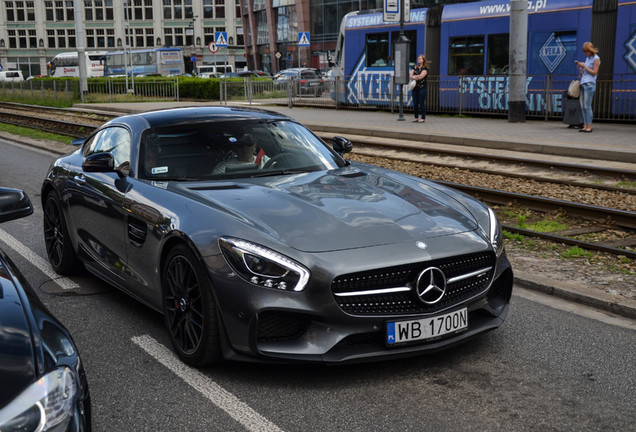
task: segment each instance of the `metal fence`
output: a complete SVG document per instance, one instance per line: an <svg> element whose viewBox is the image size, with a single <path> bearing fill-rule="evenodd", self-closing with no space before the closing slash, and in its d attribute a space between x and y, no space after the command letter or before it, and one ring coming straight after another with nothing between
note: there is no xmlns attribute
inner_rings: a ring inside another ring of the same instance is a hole
<svg viewBox="0 0 636 432"><path fill-rule="evenodd" d="M394 84L392 75L361 76L350 79L338 78L325 81L321 91L317 93L301 91L300 82L291 80L283 83L250 79L222 82L221 103L229 101L242 101L250 103L264 102L292 106L315 106L335 108L353 108L398 110L400 86ZM483 76L432 76L428 78L427 103L427 112L437 114L462 115L484 115L503 116L507 115L509 77L501 75ZM619 77L614 80L598 79L593 104L594 118L599 120L636 122L636 79ZM567 87L573 78L566 76L543 75L527 77L527 114L529 118L562 119ZM411 93L404 90L404 111L412 111Z"/></svg>
<svg viewBox="0 0 636 432"><path fill-rule="evenodd" d="M400 91L403 86L395 85L391 74L381 75L364 75L349 79L340 78L326 79L318 86L313 87L304 82L293 80L281 82L269 79L221 79L219 83L219 103L242 102L253 104L271 104L333 108L383 109L397 112ZM482 76L430 76L428 80L427 101L427 112L437 114L506 116L507 112L509 77L501 75ZM89 81L87 101L106 101L180 100L178 78L155 80L144 79L127 81L118 78ZM631 75L610 80L598 79L593 104L594 120L636 122L636 81ZM527 114L529 118L562 119L566 95L565 91L573 77L542 75L527 77ZM21 82L1 82L0 95L6 100L61 100L69 102L79 98L79 80L29 80ZM405 90L403 108L406 113L412 110L411 93Z"/></svg>
<svg viewBox="0 0 636 432"><path fill-rule="evenodd" d="M121 96L132 97L143 100L150 99L154 100L161 99L174 100L179 101L179 82L176 77L172 79L148 80L147 78L142 80L130 78L127 81L120 78L95 81L89 81L88 86L88 95L106 95L110 102L117 101Z"/></svg>
<svg viewBox="0 0 636 432"><path fill-rule="evenodd" d="M79 93L79 82L67 80L62 81L54 80L47 81L43 80L26 80L28 81L10 82L3 81L0 93L3 99L8 100L47 100L64 101L69 102L75 99Z"/></svg>
<svg viewBox="0 0 636 432"><path fill-rule="evenodd" d="M126 100L142 101L147 100L179 100L179 83L177 78L172 79L152 80L147 79L139 80L130 79L128 81L118 78L116 79L92 80L88 81L88 89L85 95L88 101L111 102ZM70 103L80 98L79 80L31 80L16 82L1 82L0 96L5 100L38 101L62 101Z"/></svg>

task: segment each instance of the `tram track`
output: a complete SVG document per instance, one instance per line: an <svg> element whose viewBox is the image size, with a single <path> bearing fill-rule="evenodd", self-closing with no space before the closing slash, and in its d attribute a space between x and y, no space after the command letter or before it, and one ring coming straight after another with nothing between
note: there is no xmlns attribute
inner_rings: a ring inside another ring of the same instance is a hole
<svg viewBox="0 0 636 432"><path fill-rule="evenodd" d="M568 163L530 159L472 152L445 150L441 152L422 149L421 143L389 144L382 138L353 139L361 142L355 149L355 154L372 159L371 163L408 172L414 175L419 173L394 165L403 163L407 168L425 158L427 163L433 153L448 157L460 158L468 162L461 164L431 162L443 170L465 169L470 172L514 178L525 181L547 182L558 185L565 185L611 193L618 192L630 197L636 196L636 190L586 182L550 178L510 172L513 170L502 168L508 165L521 165L525 167L569 171L579 174L583 172L587 175L630 182L636 180L636 171L598 167ZM432 180L476 196L486 202L501 205L512 203L541 213L560 212L572 217L592 221L592 226L582 230L593 232L614 229L627 230L627 235L619 241L621 247L616 247L611 242L593 242L575 239L558 233L537 232L505 223L504 230L526 236L540 237L553 242L561 243L636 259L636 235L631 231L636 230L636 211L593 205L461 183L450 182L438 179ZM113 117L67 109L36 107L26 105L0 103L0 122L34 128L77 138L87 136L100 124ZM496 160L501 166L496 170L472 166L475 160ZM387 155L386 149L393 153Z"/></svg>

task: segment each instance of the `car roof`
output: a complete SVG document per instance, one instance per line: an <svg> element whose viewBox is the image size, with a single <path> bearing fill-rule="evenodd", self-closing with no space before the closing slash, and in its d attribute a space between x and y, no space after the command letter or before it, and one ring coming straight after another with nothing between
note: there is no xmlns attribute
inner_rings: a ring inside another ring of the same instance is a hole
<svg viewBox="0 0 636 432"><path fill-rule="evenodd" d="M146 121L148 127L168 127L202 122L230 120L292 120L292 119L277 112L254 108L240 107L230 107L204 106L202 107L196 107L174 108L141 113L120 117L109 122L106 124L121 123L136 123L140 118Z"/></svg>

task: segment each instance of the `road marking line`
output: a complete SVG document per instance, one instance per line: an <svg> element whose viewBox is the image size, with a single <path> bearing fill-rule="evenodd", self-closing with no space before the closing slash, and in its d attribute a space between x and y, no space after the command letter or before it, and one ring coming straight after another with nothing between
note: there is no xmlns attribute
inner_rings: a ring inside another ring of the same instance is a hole
<svg viewBox="0 0 636 432"><path fill-rule="evenodd" d="M21 255L35 266L47 276L59 285L64 290L76 289L80 286L66 277L56 274L47 262L16 239L5 231L0 228L0 239L9 247Z"/></svg>
<svg viewBox="0 0 636 432"><path fill-rule="evenodd" d="M283 432L280 428L255 411L248 405L197 370L185 364L170 350L148 335L132 337L132 341L192 387L203 395L250 431L261 432Z"/></svg>

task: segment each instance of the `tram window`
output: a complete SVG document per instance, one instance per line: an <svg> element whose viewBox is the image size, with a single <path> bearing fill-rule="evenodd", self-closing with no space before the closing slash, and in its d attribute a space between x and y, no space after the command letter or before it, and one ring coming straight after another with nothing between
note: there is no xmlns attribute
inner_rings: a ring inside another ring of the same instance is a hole
<svg viewBox="0 0 636 432"><path fill-rule="evenodd" d="M478 74L480 75L484 73L484 36L470 36L466 37L451 38L449 48L449 68L448 66L449 75L471 75Z"/></svg>
<svg viewBox="0 0 636 432"><path fill-rule="evenodd" d="M387 31L382 33L368 34L366 37L366 67L383 67L388 66L389 52L389 34Z"/></svg>
<svg viewBox="0 0 636 432"><path fill-rule="evenodd" d="M412 68L416 63L417 57L420 53L417 52L417 30L407 30L403 33L410 42L409 57L409 64ZM400 32L392 32L391 36L392 46L399 38ZM393 63L390 64L393 65Z"/></svg>
<svg viewBox="0 0 636 432"><path fill-rule="evenodd" d="M505 34L494 34L488 36L488 46L487 59L488 57L487 66L488 64L487 74L491 75L498 74L508 74L509 52L509 34Z"/></svg>

